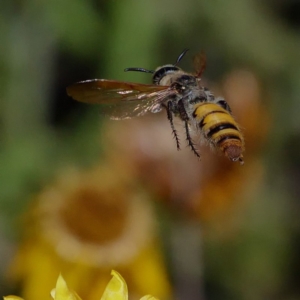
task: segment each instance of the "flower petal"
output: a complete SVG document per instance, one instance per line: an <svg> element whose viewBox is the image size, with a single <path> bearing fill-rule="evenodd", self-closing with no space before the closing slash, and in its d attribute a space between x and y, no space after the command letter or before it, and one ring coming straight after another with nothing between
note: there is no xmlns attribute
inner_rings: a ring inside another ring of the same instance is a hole
<svg viewBox="0 0 300 300"><path fill-rule="evenodd" d="M3 300L23 300L23 298L13 295L10 295L2 297L5 299Z"/></svg>
<svg viewBox="0 0 300 300"><path fill-rule="evenodd" d="M81 298L73 291L69 289L64 279L61 274L60 274L57 280L56 287L56 288L51 291L51 295L54 300L81 300Z"/></svg>
<svg viewBox="0 0 300 300"><path fill-rule="evenodd" d="M127 285L125 281L121 275L116 271L112 270L111 275L113 275L113 277L108 284L101 298L101 300L128 300L128 292Z"/></svg>
<svg viewBox="0 0 300 300"><path fill-rule="evenodd" d="M143 296L140 300L158 300L158 299L151 295L147 295Z"/></svg>

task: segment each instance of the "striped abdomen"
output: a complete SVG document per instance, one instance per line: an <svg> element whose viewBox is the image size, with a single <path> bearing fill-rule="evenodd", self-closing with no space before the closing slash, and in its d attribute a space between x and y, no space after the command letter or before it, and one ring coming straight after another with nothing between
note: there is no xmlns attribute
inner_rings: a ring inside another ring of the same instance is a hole
<svg viewBox="0 0 300 300"><path fill-rule="evenodd" d="M213 103L199 103L195 108L193 115L202 133L212 146L218 149L224 153L230 160L235 161L239 160L243 165L243 157L242 153L244 150L244 140L238 125L229 112L221 107L220 105Z"/></svg>

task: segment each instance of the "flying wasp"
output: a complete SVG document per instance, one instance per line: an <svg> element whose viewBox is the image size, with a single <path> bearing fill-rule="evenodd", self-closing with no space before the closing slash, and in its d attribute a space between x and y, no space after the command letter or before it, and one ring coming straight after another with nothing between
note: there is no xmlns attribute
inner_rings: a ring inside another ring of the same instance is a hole
<svg viewBox="0 0 300 300"><path fill-rule="evenodd" d="M188 50L186 48L178 57L175 64L169 64L158 67L155 71L142 68L128 68L124 71L135 71L149 73L153 74L152 79L153 84L143 84L101 79L97 79L82 81L74 84L67 87L67 94L77 101L93 104L101 104L101 112L109 116L111 119L118 120L131 118L137 116L141 116L149 112L156 113L165 108L168 117L178 150L180 150L179 138L173 120L174 115L182 120L184 124L187 142L192 151L198 158L200 156L191 137L191 132L196 132L213 148L221 152L232 161L238 161L243 164L244 139L238 125L232 116L230 107L224 99L215 97L208 88L204 87L200 84L202 74L206 65L206 60L203 53L198 54L194 60L195 74L187 73L177 66Z"/></svg>

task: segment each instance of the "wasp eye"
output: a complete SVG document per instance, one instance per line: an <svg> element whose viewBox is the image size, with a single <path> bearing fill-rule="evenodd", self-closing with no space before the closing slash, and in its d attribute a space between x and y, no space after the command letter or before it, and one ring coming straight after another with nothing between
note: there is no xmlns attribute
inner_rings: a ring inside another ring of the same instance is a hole
<svg viewBox="0 0 300 300"><path fill-rule="evenodd" d="M191 79L190 76L186 75L182 75L180 79L183 81L187 81Z"/></svg>

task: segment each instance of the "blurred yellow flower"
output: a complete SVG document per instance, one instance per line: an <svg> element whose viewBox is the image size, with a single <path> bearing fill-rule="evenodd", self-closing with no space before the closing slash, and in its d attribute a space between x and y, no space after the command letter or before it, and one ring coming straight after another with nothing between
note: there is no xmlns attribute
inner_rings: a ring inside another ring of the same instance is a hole
<svg viewBox="0 0 300 300"><path fill-rule="evenodd" d="M125 275L131 287L131 299L137 299L151 291L161 298L169 298L171 290L158 239L155 228L154 216L151 205L147 199L148 195L135 183L129 170L117 169L110 165L103 164L92 170L82 172L74 169L65 170L55 183L44 189L36 198L36 203L27 218L29 223L26 227L25 237L19 248L11 269L11 280L20 282L22 289L22 296L27 299L34 300L40 300L47 296L45 292L51 289L58 273L62 272L66 280L85 300L100 299L107 282L109 269L117 268Z"/></svg>

